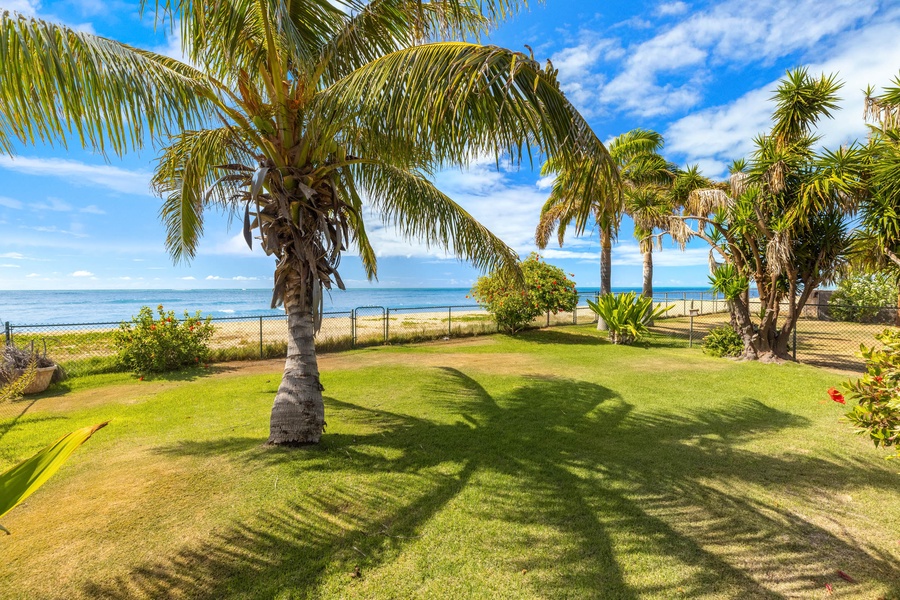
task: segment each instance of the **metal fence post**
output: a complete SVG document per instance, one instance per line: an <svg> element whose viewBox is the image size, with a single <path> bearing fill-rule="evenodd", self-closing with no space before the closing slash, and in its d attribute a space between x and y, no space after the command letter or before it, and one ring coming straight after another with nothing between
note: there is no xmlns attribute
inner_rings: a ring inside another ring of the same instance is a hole
<svg viewBox="0 0 900 600"><path fill-rule="evenodd" d="M11 341L11 329L9 321L5 322L5 343L6 345L10 345Z"/></svg>
<svg viewBox="0 0 900 600"><path fill-rule="evenodd" d="M452 306L448 306L448 336L449 338L452 334Z"/></svg>
<svg viewBox="0 0 900 600"><path fill-rule="evenodd" d="M793 358L796 363L797 359L797 329L799 325L799 318L795 323L793 330L792 336L793 340L793 349L792 347Z"/></svg>
<svg viewBox="0 0 900 600"><path fill-rule="evenodd" d="M263 318L261 315L259 318L259 345L260 357L261 361L264 357L263 352Z"/></svg>
<svg viewBox="0 0 900 600"><path fill-rule="evenodd" d="M693 344L693 332L694 314L694 310L690 311L690 318L689 341L689 348L692 348Z"/></svg>
<svg viewBox="0 0 900 600"><path fill-rule="evenodd" d="M356 309L351 310L351 348L355 347L356 337Z"/></svg>
<svg viewBox="0 0 900 600"><path fill-rule="evenodd" d="M385 328L384 326L385 334L385 343L388 343L389 339L389 330L390 312L391 308L387 308L385 315Z"/></svg>

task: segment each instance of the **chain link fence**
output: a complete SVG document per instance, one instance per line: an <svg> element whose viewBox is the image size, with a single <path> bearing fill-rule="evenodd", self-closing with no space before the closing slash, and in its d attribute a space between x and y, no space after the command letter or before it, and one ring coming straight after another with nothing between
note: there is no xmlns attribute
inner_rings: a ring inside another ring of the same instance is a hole
<svg viewBox="0 0 900 600"><path fill-rule="evenodd" d="M390 307L366 306L347 311L325 313L316 339L317 351L328 352L368 345L410 342L495 333L498 327L491 316L477 305L454 306ZM851 312L826 304L805 306L791 347L798 361L841 371L862 371L862 361L857 355L861 344L874 345L874 335L897 323L898 307L853 307ZM5 324L5 342L22 347L31 345L63 366L69 376L116 371L114 336L120 322L64 324ZM730 320L726 302L712 293L687 292L678 294L664 293L653 296L657 305L672 306L665 316L652 326L652 343L700 348L704 337L712 328L728 325ZM286 356L288 329L285 315L252 317L223 317L211 319L216 330L210 342L211 351L210 362L275 358ZM597 317L583 301L597 294L581 296L579 306L572 312L542 315L532 322L533 328L596 323ZM855 321L845 320L849 314Z"/></svg>

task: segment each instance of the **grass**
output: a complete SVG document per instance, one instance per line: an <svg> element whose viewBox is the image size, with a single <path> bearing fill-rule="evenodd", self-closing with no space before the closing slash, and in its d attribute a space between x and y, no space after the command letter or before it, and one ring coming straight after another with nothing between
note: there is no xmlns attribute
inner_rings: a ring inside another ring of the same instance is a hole
<svg viewBox="0 0 900 600"><path fill-rule="evenodd" d="M369 348L321 357L328 426L321 446L296 450L265 448L269 409L281 374L279 363L228 365L139 382L120 373L82 377L34 402L0 438L0 462L4 467L77 426L112 419L52 481L2 521L14 534L1 539L0 591L8 598L730 598L824 598L829 583L836 598L900 598L900 467L838 422L842 407L826 400L824 391L841 377L808 366L734 363L676 347L627 348L603 343L589 326L418 345ZM854 584L837 577L837 569L855 578Z"/></svg>

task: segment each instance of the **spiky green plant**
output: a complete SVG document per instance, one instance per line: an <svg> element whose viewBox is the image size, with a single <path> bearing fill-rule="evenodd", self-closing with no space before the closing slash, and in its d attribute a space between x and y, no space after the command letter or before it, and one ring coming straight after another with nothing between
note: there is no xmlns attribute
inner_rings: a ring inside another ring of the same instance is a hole
<svg viewBox="0 0 900 600"><path fill-rule="evenodd" d="M569 180L583 195L604 194L615 173L604 147L561 91L552 65L543 66L528 55L477 42L479 37L524 4L524 0L292 0L231 0L219 2L162 1L156 4L156 22L179 24L186 63L111 40L5 11L0 17L0 149L12 151L12 142L76 141L89 149L120 154L154 140L163 146L151 185L164 200L160 214L167 228L167 248L176 261L193 258L202 231L204 210L211 206L242 214L244 238L252 246L254 231L264 251L275 258L273 305L283 304L290 319L286 371L272 408L270 444L318 443L325 423L313 335L320 324L323 289L344 288L337 268L345 250L355 249L369 278L376 277L376 254L368 239L364 216L370 207L403 236L441 247L485 270L516 270L517 254L433 185L428 176L436 169L465 166L483 154L520 164L535 153L553 159L561 168L589 164Z"/></svg>
<svg viewBox="0 0 900 600"><path fill-rule="evenodd" d="M653 299L643 296L638 296L634 291L621 294L606 294L599 297L597 302L587 301L589 308L608 323L609 339L615 344L629 345L647 336L650 332L648 325L671 309L672 305L654 307Z"/></svg>

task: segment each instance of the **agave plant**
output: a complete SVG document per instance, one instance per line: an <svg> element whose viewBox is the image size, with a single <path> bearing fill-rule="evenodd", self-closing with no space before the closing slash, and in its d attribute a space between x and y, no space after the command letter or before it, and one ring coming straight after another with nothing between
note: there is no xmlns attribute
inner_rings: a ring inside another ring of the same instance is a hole
<svg viewBox="0 0 900 600"><path fill-rule="evenodd" d="M638 341L650 333L648 325L671 309L672 305L654 307L653 299L643 296L638 296L634 291L622 294L606 294L599 297L597 302L587 301L589 306L598 316L606 321L609 333L609 339L615 344L622 344L627 345Z"/></svg>

